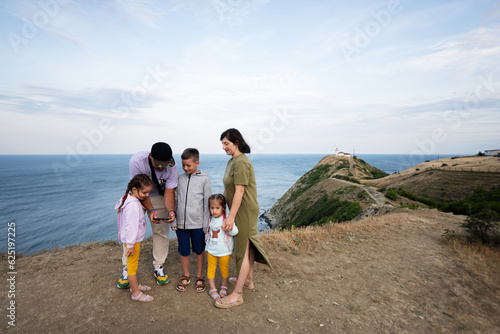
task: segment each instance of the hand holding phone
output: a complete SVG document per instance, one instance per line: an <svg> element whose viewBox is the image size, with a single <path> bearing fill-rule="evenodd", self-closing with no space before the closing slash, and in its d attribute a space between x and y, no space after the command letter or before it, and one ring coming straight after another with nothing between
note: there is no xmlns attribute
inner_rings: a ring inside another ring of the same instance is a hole
<svg viewBox="0 0 500 334"><path fill-rule="evenodd" d="M170 217L163 218L159 217L156 217L152 219L155 220L162 220L169 221L174 219Z"/></svg>

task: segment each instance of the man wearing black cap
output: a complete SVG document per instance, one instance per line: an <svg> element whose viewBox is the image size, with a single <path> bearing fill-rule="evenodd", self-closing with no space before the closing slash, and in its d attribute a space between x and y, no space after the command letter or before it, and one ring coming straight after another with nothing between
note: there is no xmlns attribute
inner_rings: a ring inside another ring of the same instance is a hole
<svg viewBox="0 0 500 334"><path fill-rule="evenodd" d="M157 142L152 147L150 152L144 151L136 153L129 161L130 179L139 174L145 174L151 177L153 184L153 188L149 196L141 202L144 207L148 212L153 233L153 255L154 273L160 286L169 283L168 275L165 274L163 265L168 255L170 227L175 218L175 199L174 192L178 184L178 168L173 158L171 148L167 143L161 142ZM129 288L129 283L125 257L123 273L117 285L120 288ZM156 220L157 216L159 218L170 218L167 220Z"/></svg>

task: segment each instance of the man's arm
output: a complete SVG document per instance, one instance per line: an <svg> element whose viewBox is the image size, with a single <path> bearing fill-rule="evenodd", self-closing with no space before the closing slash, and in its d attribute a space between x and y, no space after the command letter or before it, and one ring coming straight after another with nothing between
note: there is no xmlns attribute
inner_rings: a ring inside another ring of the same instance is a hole
<svg viewBox="0 0 500 334"><path fill-rule="evenodd" d="M160 222L153 219L157 217L157 215L156 210L153 210L154 208L149 197L146 197L145 199L141 201L141 203L148 213L148 216L151 222L155 223L159 223ZM152 210L154 211L151 211Z"/></svg>
<svg viewBox="0 0 500 334"><path fill-rule="evenodd" d="M168 211L168 215L170 219L169 221L165 221L172 223L175 218L175 189L173 188L166 188L164 194L164 203L165 207Z"/></svg>

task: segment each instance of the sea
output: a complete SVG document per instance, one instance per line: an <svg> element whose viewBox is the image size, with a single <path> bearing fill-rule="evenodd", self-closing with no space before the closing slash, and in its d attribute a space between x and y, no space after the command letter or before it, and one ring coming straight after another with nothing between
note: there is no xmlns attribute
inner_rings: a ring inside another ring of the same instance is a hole
<svg viewBox="0 0 500 334"><path fill-rule="evenodd" d="M0 183L3 187L0 197L0 207L2 226L0 236L0 252L4 253L12 250L27 255L42 251L90 242L117 240L117 215L114 207L116 203L124 194L129 178L128 162L132 155L0 155ZM286 191L304 174L315 166L326 155L322 154L248 154L255 170L258 192L258 199L261 213L269 210ZM370 164L390 174L407 169L424 161L450 157L455 155L355 154ZM199 169L207 171L210 178L213 193L223 193L222 179L229 157L223 154L201 154ZM270 226L263 220L259 220L259 230L267 231ZM173 155L179 167L179 173L183 173L180 156ZM146 237L152 235L151 228L148 222ZM175 238L175 233L171 232L171 238Z"/></svg>

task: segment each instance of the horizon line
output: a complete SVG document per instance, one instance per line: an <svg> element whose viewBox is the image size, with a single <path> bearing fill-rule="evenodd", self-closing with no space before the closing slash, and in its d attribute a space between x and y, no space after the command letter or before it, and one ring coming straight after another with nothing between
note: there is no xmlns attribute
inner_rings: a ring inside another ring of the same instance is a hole
<svg viewBox="0 0 500 334"><path fill-rule="evenodd" d="M428 154L420 153L357 153L355 154L351 154L351 156L366 155L370 154L377 155L413 155L417 156L421 155L425 156L440 155L445 155L468 156L474 156L478 155L477 153L473 154L465 153L426 153ZM250 155L335 155L335 153L247 153ZM47 153L41 154L0 154L0 156L58 156L73 155L75 154ZM132 153L103 153L81 154L76 155L83 156L111 155L133 155L138 152ZM200 151L200 155L227 155L223 153L201 153ZM172 155L181 155L181 153L175 153Z"/></svg>

